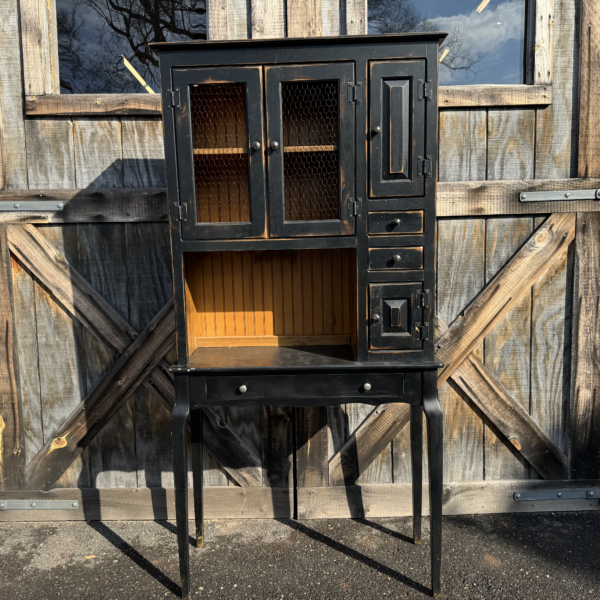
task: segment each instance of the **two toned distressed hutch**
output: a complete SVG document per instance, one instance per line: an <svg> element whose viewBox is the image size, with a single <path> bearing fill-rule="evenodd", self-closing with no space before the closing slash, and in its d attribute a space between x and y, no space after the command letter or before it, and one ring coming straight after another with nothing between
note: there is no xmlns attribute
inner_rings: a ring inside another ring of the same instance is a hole
<svg viewBox="0 0 600 600"><path fill-rule="evenodd" d="M177 363L173 368L177 398L172 417L177 520L183 597L190 589L188 533L187 425L190 415L197 543L203 546L202 467L202 407L253 404L301 407L357 402L375 405L399 401L411 404L414 538L419 543L421 527L422 412L428 417L433 594L440 593L442 480L442 414L437 397L436 370L440 367L433 350L438 47L444 33L224 42L153 44L160 55L165 141L177 326Z"/></svg>

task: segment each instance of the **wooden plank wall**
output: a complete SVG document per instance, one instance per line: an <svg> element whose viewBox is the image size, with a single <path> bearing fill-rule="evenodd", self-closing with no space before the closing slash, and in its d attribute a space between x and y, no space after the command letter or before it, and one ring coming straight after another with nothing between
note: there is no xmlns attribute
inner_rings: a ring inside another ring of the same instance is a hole
<svg viewBox="0 0 600 600"><path fill-rule="evenodd" d="M2 7L0 22L0 51L6 66L0 73L0 185L3 189L164 187L162 124L156 117L23 118L17 4L11 0ZM554 0L553 28L549 19L535 44L543 56L532 82L546 84L553 78L553 104L543 107L442 109L439 118L440 143L439 180L445 182L567 178L577 176L578 0ZM11 260L18 367L13 376L19 381L22 459L15 469L18 474L114 362L116 357L74 319L69 316L13 256ZM476 355L563 451L567 452L571 348L571 308L575 250L566 251L477 348ZM172 296L168 229L165 222L40 225L39 230L133 328L140 332ZM338 407L298 410L246 407L217 411L219 416L263 461L262 485L289 510L289 489L295 483L311 498L330 483L328 461L349 442L367 417L378 419L369 405L349 404ZM60 479L56 488L172 488L170 417L165 407L143 385L123 404L116 415ZM449 325L547 217L538 215L441 218L438 222L438 316ZM354 34L366 32L365 0L288 2L281 0L210 0L208 28L210 39L227 39ZM439 391L445 414L445 482L469 482L534 479L539 477L461 392L446 382ZM408 430L405 426L353 483L362 484L405 484L411 481ZM206 454L205 486L234 486L234 482L211 456ZM331 502L349 501L361 488L348 488L348 496L332 484ZM23 68L36 72L47 58L25 55ZM55 73L37 79L36 94L52 89ZM324 516L326 511L308 506L298 508L303 515ZM544 53L554 35L554 60ZM264 516L282 516L275 509ZM0 281L0 291L11 282ZM240 507L233 502L232 517Z"/></svg>

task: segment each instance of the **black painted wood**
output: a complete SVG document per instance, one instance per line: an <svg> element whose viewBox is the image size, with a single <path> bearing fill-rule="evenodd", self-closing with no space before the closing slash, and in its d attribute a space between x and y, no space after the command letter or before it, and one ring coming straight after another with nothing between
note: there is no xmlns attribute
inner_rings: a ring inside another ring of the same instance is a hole
<svg viewBox="0 0 600 600"><path fill-rule="evenodd" d="M423 268L423 251L422 247L392 248L373 248L369 249L369 266L370 270L387 270L391 269L398 270L411 270Z"/></svg>
<svg viewBox="0 0 600 600"><path fill-rule="evenodd" d="M392 235L423 234L423 211L406 211L404 212L396 211L394 212L371 212L368 216L368 231L369 235Z"/></svg>

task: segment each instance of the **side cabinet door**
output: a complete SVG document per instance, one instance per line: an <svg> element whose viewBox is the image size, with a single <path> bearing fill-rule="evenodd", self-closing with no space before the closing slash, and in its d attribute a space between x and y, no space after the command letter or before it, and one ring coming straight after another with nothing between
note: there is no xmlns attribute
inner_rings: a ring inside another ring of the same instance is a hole
<svg viewBox="0 0 600 600"><path fill-rule="evenodd" d="M352 91L354 80L354 65L349 63L266 67L267 119L270 235L277 237L301 236L350 235L354 233L355 220L350 202L354 195L354 103Z"/></svg>
<svg viewBox="0 0 600 600"><path fill-rule="evenodd" d="M370 104L370 197L411 196L422 196L424 192L424 177L430 176L425 149L425 104L428 100L424 96L425 60L413 61L370 62L370 84L369 88Z"/></svg>
<svg viewBox="0 0 600 600"><path fill-rule="evenodd" d="M217 68L173 70L173 88L179 89L180 107L175 109L177 158L180 200L182 207L182 233L184 239L213 239L255 237L264 235L266 198L262 105L262 72L260 67Z"/></svg>

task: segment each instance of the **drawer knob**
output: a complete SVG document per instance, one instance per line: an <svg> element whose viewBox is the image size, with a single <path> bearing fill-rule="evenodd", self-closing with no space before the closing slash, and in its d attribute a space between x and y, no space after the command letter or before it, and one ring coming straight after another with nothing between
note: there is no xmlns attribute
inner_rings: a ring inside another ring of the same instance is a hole
<svg viewBox="0 0 600 600"><path fill-rule="evenodd" d="M378 134L381 133L381 126L378 125L373 128L373 132L374 134Z"/></svg>
<svg viewBox="0 0 600 600"><path fill-rule="evenodd" d="M370 383L366 383L363 385L363 389L368 392L369 391L371 391L372 387Z"/></svg>
<svg viewBox="0 0 600 600"><path fill-rule="evenodd" d="M372 318L373 322L379 322L381 319L380 315L378 314L373 314Z"/></svg>
<svg viewBox="0 0 600 600"><path fill-rule="evenodd" d="M238 389L238 390L241 394L245 394L248 390L247 386L245 385L241 385Z"/></svg>
<svg viewBox="0 0 600 600"><path fill-rule="evenodd" d="M399 226L401 223L401 219L399 218L397 218L393 220L393 226Z"/></svg>
<svg viewBox="0 0 600 600"><path fill-rule="evenodd" d="M270 144L271 149L273 150L277 150L279 147L279 143L276 141L272 141Z"/></svg>
<svg viewBox="0 0 600 600"><path fill-rule="evenodd" d="M254 150L258 150L262 147L261 146L260 142L256 141L252 143L252 147Z"/></svg>
<svg viewBox="0 0 600 600"><path fill-rule="evenodd" d="M396 263L400 262L401 260L401 255L397 254L393 256L393 262Z"/></svg>

